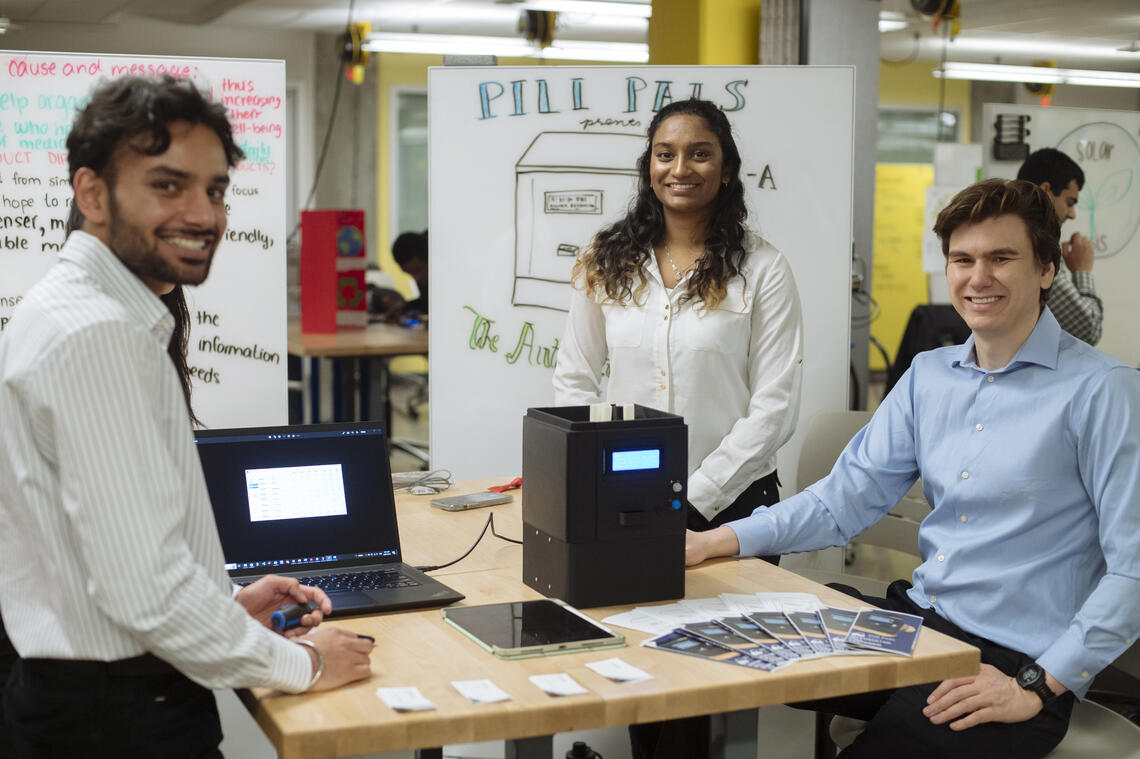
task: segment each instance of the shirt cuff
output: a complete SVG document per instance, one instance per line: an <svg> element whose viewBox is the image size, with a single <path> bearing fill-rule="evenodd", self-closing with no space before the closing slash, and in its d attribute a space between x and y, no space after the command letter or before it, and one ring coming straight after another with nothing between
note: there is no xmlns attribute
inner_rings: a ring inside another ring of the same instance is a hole
<svg viewBox="0 0 1140 759"><path fill-rule="evenodd" d="M1111 662L1100 663L1095 655L1082 646L1073 633L1068 630L1037 659L1038 664L1079 698L1083 698L1089 689L1094 677Z"/></svg>
<svg viewBox="0 0 1140 759"><path fill-rule="evenodd" d="M272 637L271 650L272 659L268 682L266 686L290 693L299 693L305 691L312 679L313 671L313 659L304 646L299 645L282 636L270 632Z"/></svg>
<svg viewBox="0 0 1140 759"><path fill-rule="evenodd" d="M699 468L689 477L686 496L689 502L706 520L710 521L731 504L724 494Z"/></svg>
<svg viewBox="0 0 1140 759"><path fill-rule="evenodd" d="M776 518L772 509L762 508L757 510L750 516L726 524L736 534L740 549L737 557L773 555Z"/></svg>
<svg viewBox="0 0 1140 759"><path fill-rule="evenodd" d="M1091 271L1071 271L1072 279L1074 285L1079 292L1084 295L1091 295L1095 296L1095 284L1093 275Z"/></svg>

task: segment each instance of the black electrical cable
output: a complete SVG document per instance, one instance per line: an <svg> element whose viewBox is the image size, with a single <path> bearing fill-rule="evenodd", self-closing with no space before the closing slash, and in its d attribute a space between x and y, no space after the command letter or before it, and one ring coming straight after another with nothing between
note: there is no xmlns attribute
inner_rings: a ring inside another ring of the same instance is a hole
<svg viewBox="0 0 1140 759"><path fill-rule="evenodd" d="M879 340L872 335L868 336L870 342L879 352L884 362L887 375L891 373L892 364L885 348Z"/></svg>
<svg viewBox="0 0 1140 759"><path fill-rule="evenodd" d="M493 512L488 517L488 518L474 543L463 555L452 561L440 565L422 566L414 567L417 569L426 573L451 566L461 561L471 554L481 541L489 528L493 536L505 541L521 545L522 541L511 538L498 534L495 530L493 523Z"/></svg>
<svg viewBox="0 0 1140 759"><path fill-rule="evenodd" d="M305 201L301 206L301 210L306 210L314 197L327 155L331 140L333 126L338 107L344 76L343 66L338 64L335 70L336 76L336 82L328 120L321 150L309 193ZM346 28L346 33L350 33L355 0L350 0ZM297 223L287 238L287 244L293 243L302 224L299 217Z"/></svg>
<svg viewBox="0 0 1140 759"><path fill-rule="evenodd" d="M850 319L853 327L867 327L881 316L881 308L877 301L869 293L864 290L857 290L852 292L852 298L855 302L868 307L869 311L867 315L854 316Z"/></svg>

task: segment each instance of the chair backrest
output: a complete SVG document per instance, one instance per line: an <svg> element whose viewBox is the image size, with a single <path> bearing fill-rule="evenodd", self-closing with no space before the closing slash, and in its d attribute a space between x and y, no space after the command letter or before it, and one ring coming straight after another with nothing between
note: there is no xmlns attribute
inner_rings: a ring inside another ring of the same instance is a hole
<svg viewBox="0 0 1140 759"><path fill-rule="evenodd" d="M802 490L828 474L846 445L851 439L871 418L871 412L861 411L825 411L814 417L809 423L804 435L797 471L797 492Z"/></svg>
<svg viewBox="0 0 1140 759"><path fill-rule="evenodd" d="M797 473L797 489L801 490L827 475L849 441L872 417L871 411L830 411L820 413L809 422L803 441ZM914 556L918 555L918 526L930 509L923 496L920 479L887 516L853 539L852 543L888 548Z"/></svg>

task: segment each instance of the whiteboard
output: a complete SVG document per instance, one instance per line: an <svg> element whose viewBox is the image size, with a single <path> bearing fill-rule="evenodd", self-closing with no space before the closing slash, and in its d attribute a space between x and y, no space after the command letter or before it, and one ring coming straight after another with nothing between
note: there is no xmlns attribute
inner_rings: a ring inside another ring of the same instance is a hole
<svg viewBox="0 0 1140 759"><path fill-rule="evenodd" d="M576 253L601 226L624 213L635 187L634 163L645 144L645 131L654 111L671 101L697 95L717 103L729 116L742 157L750 226L780 249L791 263L802 301L805 329L805 365L801 421L823 410L846 409L849 368L852 225L852 135L854 71L851 67L518 67L432 68L429 72L431 464L463 477L519 474L521 467L521 427L526 408L553 404L551 380L570 296L569 273ZM779 454L782 482L793 484L800 442L799 432Z"/></svg>
<svg viewBox="0 0 1140 759"><path fill-rule="evenodd" d="M1075 219L1062 225L1062 239L1068 239L1075 230L1091 238L1097 258L1092 271L1097 292L1103 303L1104 319L1102 336L1096 347L1133 366L1140 364L1140 333L1136 328L1136 311L1134 307L1140 275L1140 113L1131 111L1045 107L1026 105L985 104L983 110L984 177L1015 178L1021 161L995 161L992 149L998 115L1029 115L1027 143L1030 152L1046 147L1052 147L1062 151L1077 163L1085 174L1085 184L1080 193Z"/></svg>
<svg viewBox="0 0 1140 759"><path fill-rule="evenodd" d="M237 141L248 157L231 172L231 187L227 194L229 226L215 256L207 283L186 290L192 322L187 360L194 374L192 379L194 411L210 427L275 425L287 422L287 365L285 275L285 67L282 61L13 52L0 52L3 77L0 86L0 337L16 303L58 258L71 199L65 142L77 109L88 101L90 92L99 81L126 73L145 74L169 73L192 80L227 106Z"/></svg>

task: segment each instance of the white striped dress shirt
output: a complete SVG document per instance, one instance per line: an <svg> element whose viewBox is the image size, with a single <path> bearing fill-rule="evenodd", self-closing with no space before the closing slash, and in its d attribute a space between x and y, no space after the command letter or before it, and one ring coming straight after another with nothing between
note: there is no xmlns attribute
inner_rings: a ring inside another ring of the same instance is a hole
<svg viewBox="0 0 1140 759"><path fill-rule="evenodd" d="M234 602L178 378L166 351L174 325L162 302L96 238L76 231L66 241L57 264L24 296L0 340L0 612L16 650L24 657L111 661L151 652L206 688L262 686L302 691L311 679L311 659L306 650L267 630Z"/></svg>

